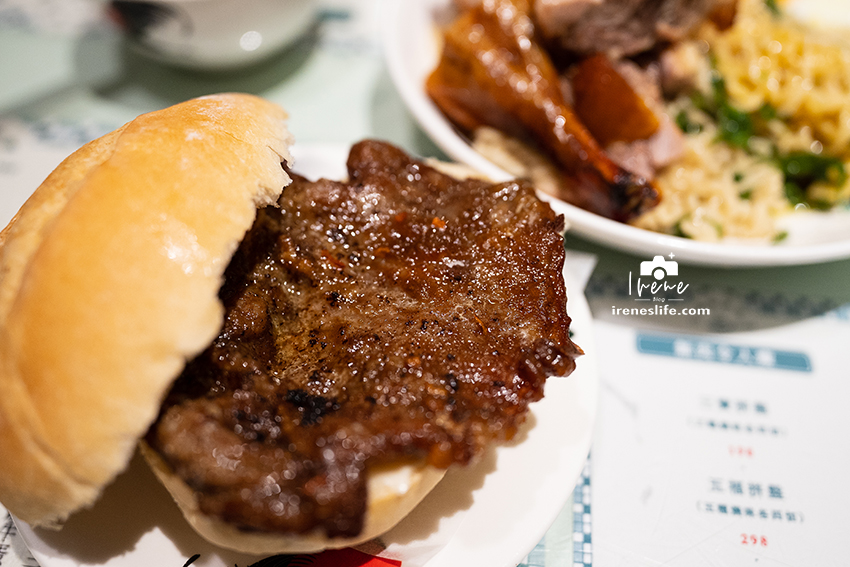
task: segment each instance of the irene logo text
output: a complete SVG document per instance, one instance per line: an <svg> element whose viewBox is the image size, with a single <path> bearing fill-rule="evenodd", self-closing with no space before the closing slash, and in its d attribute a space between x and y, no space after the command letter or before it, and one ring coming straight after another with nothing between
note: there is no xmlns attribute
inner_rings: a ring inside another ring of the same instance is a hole
<svg viewBox="0 0 850 567"><path fill-rule="evenodd" d="M681 296L687 289L689 285L683 282L672 282L667 280L667 276L679 276L679 263L671 259L676 255L669 253L669 261L660 255L655 256L651 261L641 261L639 275L647 278L638 277L633 287L633 273L629 271L629 295L632 296L635 290L635 301L652 301L656 302L675 301L682 301L682 297L675 297L676 295Z"/></svg>

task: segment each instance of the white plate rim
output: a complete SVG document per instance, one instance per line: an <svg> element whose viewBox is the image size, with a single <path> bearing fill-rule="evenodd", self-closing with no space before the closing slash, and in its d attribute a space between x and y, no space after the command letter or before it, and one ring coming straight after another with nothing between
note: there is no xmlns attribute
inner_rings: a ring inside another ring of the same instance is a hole
<svg viewBox="0 0 850 567"><path fill-rule="evenodd" d="M443 548L424 563L423 567L464 567L475 564L485 564L491 567L514 567L540 540L569 500L589 452L598 403L598 375L590 309L581 289L583 282L572 281L569 265L565 265L565 279L568 289L568 308L576 341L586 353L579 358L576 370L569 378L549 378L544 399L532 405L530 422L536 425L526 429L522 443L503 445L495 449L496 469L482 474L484 484L472 492L473 505L459 512L461 516L456 530ZM164 532L180 529L180 536L194 540L202 556L195 564L201 567L227 567L240 555L220 550L202 541L180 517L177 523L141 535L146 539L124 554L87 563L65 549L57 549L45 536L53 532L32 529L27 523L16 520L19 532L41 567L141 567L152 564L177 565L188 559ZM335 144L306 144L294 147L295 169L310 177L314 169L331 165L329 177L343 173L348 147ZM517 482L517 463L524 463L538 474L520 490L504 490ZM247 556L238 565L248 565L260 558ZM492 513L493 504L503 512L497 519ZM155 558L146 553L152 549L163 555ZM415 511L404 521L416 521ZM503 531L506 525L512 526L510 536ZM451 469L445 478L451 479Z"/></svg>
<svg viewBox="0 0 850 567"><path fill-rule="evenodd" d="M683 263L723 267L748 267L802 265L850 258L850 238L825 243L793 245L750 244L745 242L704 242L653 232L617 222L589 212L540 192L541 198L547 200L557 212L565 216L570 232L609 247L634 254L652 257L656 254L674 252ZM437 146L453 159L471 166L496 180L505 180L512 177L473 149L426 95L422 86L424 75L411 76L415 72L409 64L410 40L428 42L427 36L435 37L435 29L411 29L405 24L412 19L426 28L434 27L429 15L435 7L446 6L450 0L385 0L384 4L381 39L386 63L392 80L405 104L419 125ZM422 45L413 47L416 51L432 51L429 68L436 64L436 42L431 50ZM845 212L847 222L850 223L850 212Z"/></svg>

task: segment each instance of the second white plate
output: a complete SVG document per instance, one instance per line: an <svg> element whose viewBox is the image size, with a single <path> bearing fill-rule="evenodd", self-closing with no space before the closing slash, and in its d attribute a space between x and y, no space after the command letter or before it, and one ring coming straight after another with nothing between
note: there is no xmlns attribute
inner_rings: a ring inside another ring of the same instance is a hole
<svg viewBox="0 0 850 567"><path fill-rule="evenodd" d="M779 244L726 241L715 243L703 242L657 233L623 224L591 213L541 193L557 212L565 215L571 232L612 248L652 258L656 255L674 253L680 262L720 266L760 266L809 264L850 257L850 211L843 210L826 213L800 212L783 218L781 227L789 236ZM437 23L450 5L452 0L388 0L385 5L382 39L389 71L401 96L418 123L437 145L453 159L471 166L497 180L509 179L508 174L474 150L465 138L457 131L425 93L424 82L439 60L439 34Z"/></svg>

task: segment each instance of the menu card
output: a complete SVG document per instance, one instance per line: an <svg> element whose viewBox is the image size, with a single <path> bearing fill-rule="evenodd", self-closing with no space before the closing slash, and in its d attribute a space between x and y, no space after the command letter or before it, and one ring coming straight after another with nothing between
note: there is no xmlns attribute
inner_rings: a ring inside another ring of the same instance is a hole
<svg viewBox="0 0 850 567"><path fill-rule="evenodd" d="M749 332L717 334L671 333L603 321L595 322L597 346L608 355L600 357L600 412L592 455L594 492L593 564L597 567L657 565L697 567L701 566L846 565L850 559L850 440L850 413L845 409L850 392L847 369L850 362L850 305L797 323Z"/></svg>

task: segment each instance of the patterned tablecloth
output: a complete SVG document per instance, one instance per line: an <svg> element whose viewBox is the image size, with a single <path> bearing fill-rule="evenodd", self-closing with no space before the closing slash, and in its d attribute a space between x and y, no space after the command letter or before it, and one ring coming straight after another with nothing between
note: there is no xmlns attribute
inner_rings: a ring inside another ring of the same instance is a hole
<svg viewBox="0 0 850 567"><path fill-rule="evenodd" d="M567 247L593 254L599 261L585 292L594 316L600 370L600 414L592 455L568 504L543 539L520 564L528 567L642 565L840 565L850 552L850 492L843 477L850 468L850 419L843 406L850 393L846 374L850 328L850 261L802 267L728 270L680 266L681 289L664 294L639 293L640 262L649 260L606 249L568 235ZM218 75L186 72L155 64L128 50L114 27L104 18L101 5L90 0L0 0L0 186L5 202L20 202L73 149L138 115L198 95L228 90L253 92L282 103L292 114L290 127L299 142L350 143L365 137L384 138L420 155L442 155L413 122L387 75L379 46L380 4L375 0L323 0L317 25L309 37L279 57L248 70ZM0 567L36 565L16 536L11 519L0 514ZM671 315L670 306L681 307L686 315ZM4 224L15 211L0 209Z"/></svg>

